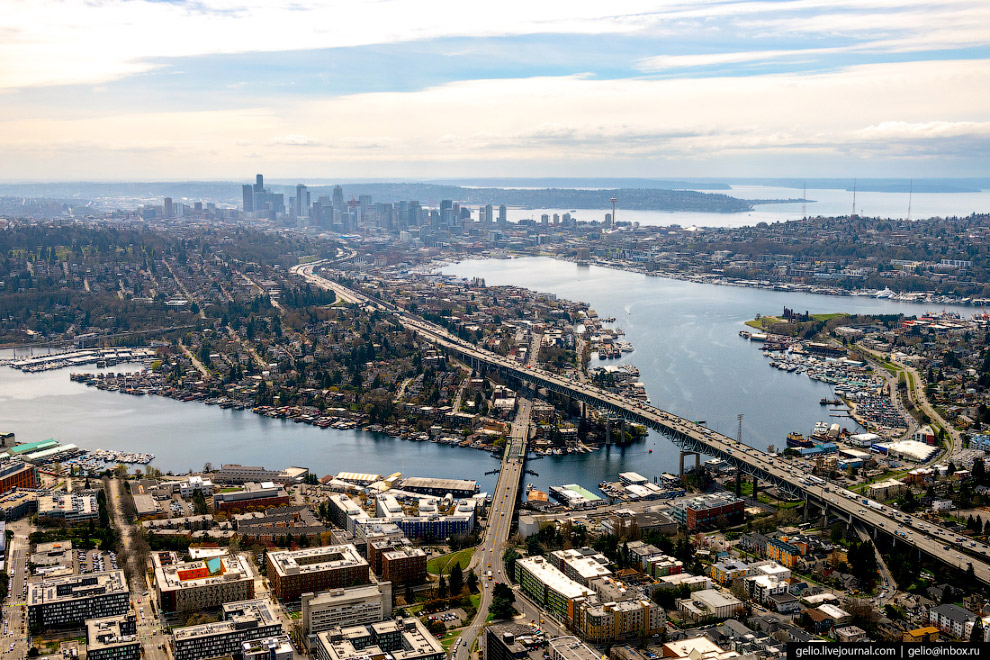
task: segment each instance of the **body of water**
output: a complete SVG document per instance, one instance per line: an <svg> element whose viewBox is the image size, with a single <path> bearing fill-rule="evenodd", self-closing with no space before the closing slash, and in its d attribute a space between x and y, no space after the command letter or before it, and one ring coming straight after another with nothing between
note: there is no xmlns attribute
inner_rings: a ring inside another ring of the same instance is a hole
<svg viewBox="0 0 990 660"><path fill-rule="evenodd" d="M689 283L596 267L586 268L545 258L467 261L445 267L442 272L463 277L484 277L489 285L517 285L588 303L604 317L613 316L637 350L605 364L636 363L653 404L735 437L738 413L743 413L743 441L764 450L770 443L782 448L789 431L809 432L817 420L831 421L818 400L832 392L827 385L770 368L758 347L737 336L744 322L760 314L777 314L786 306L800 311L916 314L931 310L922 305L857 297L831 297ZM69 369L28 375L5 367L0 370L0 429L15 432L21 442L51 438L85 448L102 448L155 453L154 466L179 473L225 462L281 467L301 464L321 475L349 471L476 479L490 492L497 477L483 474L499 465L489 454L475 450L406 441L372 433L326 429L231 410L151 396L137 397L97 390L69 381ZM646 441L626 448L610 447L595 453L541 458L528 464L537 475L525 477L539 487L574 482L593 488L600 481L630 470L649 476L677 469L678 449L655 433Z"/></svg>
<svg viewBox="0 0 990 660"><path fill-rule="evenodd" d="M671 212L622 209L621 198L616 213L617 219L652 226L668 226L737 227L799 219L802 217L802 203L757 205L753 211L738 213L704 213L680 211ZM915 219L939 216L967 216L973 213L990 213L990 189L974 193L914 193L911 199L911 217ZM856 210L862 216L900 219L908 217L908 193L860 192L856 193ZM806 193L806 212L808 216L841 216L852 212L852 192L838 189L808 189ZM721 193L743 199L794 199L802 197L802 189L750 185L744 186L739 185L725 191L700 191ZM509 220L532 219L539 222L542 214L561 214L569 212L580 221L602 221L611 210L531 209L508 208L507 215Z"/></svg>

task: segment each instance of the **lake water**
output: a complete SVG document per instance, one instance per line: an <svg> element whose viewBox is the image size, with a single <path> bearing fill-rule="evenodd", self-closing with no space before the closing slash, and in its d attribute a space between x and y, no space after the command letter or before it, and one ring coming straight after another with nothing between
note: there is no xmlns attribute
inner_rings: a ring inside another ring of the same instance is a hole
<svg viewBox="0 0 990 660"><path fill-rule="evenodd" d="M617 219L652 226L672 226L737 227L799 219L802 215L802 203L757 205L753 211L741 213L701 213L680 211L672 212L621 209L621 198L616 213ZM914 219L990 212L990 189L974 193L915 193L911 199L911 215ZM866 217L907 218L909 196L905 193L860 192L856 196L857 212ZM806 193L806 212L808 216L842 216L852 212L852 192L835 189L808 189ZM700 191L722 193L742 199L794 199L802 197L802 189L750 185L746 186L738 185L726 191ZM568 212L581 221L602 221L611 210L531 209L508 208L507 213L508 220L533 219L539 223L542 214L561 214Z"/></svg>
<svg viewBox="0 0 990 660"><path fill-rule="evenodd" d="M856 297L830 297L688 283L595 267L587 268L543 258L467 261L445 267L442 272L464 277L483 276L489 285L519 285L588 303L604 317L613 316L637 350L607 364L636 363L653 404L735 437L738 413L744 414L743 441L755 447L783 446L787 432L807 432L828 413L817 402L831 391L827 385L769 368L758 347L737 337L743 323L758 314L779 313L784 306L813 312L920 313L931 310L921 305ZM228 462L279 467L302 464L320 475L349 471L476 479L490 492L497 477L483 474L499 465L489 454L476 450L407 441L359 431L337 431L231 410L151 396L137 397L97 390L69 381L69 369L28 375L8 368L0 368L0 429L15 432L21 442L53 438L85 448L102 448L155 453L154 466L179 473ZM677 469L677 448L654 433L647 441L626 448L612 447L595 453L535 459L527 467L539 474L526 479L540 487L575 482L592 488L600 481L630 470L649 476Z"/></svg>

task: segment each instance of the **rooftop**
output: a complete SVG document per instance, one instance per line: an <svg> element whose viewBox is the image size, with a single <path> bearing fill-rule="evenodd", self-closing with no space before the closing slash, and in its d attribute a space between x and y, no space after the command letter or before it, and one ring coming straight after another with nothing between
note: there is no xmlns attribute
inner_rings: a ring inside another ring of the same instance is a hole
<svg viewBox="0 0 990 660"><path fill-rule="evenodd" d="M368 566L368 562L358 552L354 544L343 544L289 551L290 550L268 552L268 559L273 567L280 575L284 575L324 571L353 566Z"/></svg>

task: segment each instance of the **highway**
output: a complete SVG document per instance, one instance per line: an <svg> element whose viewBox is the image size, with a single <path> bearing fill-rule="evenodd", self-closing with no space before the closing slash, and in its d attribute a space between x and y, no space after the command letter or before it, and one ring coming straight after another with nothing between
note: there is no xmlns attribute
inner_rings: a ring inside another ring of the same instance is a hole
<svg viewBox="0 0 990 660"><path fill-rule="evenodd" d="M523 474L532 403L529 399L518 397L517 402L517 412L512 425L512 431L504 455L488 518L488 523L481 552L475 554L475 563L481 587L481 600L474 620L462 632L454 656L459 660L467 660L473 643L482 630L489 611L495 582L511 585L512 581L507 577L502 559L511 530L513 515L518 498ZM487 571L492 572L492 581L488 580Z"/></svg>
<svg viewBox="0 0 990 660"><path fill-rule="evenodd" d="M802 471L782 460L691 421L636 400L631 399L527 365L485 350L450 333L446 329L422 319L391 304L380 301L314 274L312 268L296 268L295 272L309 281L338 290L342 289L353 299L392 313L397 321L426 340L455 354L474 367L486 366L528 384L574 398L664 434L683 450L701 453L728 461L739 470L820 505L830 513L864 524L876 534L882 531L892 535L896 540L963 571L971 564L976 578L990 586L990 547L979 543L969 547L969 541L915 517L895 511Z"/></svg>

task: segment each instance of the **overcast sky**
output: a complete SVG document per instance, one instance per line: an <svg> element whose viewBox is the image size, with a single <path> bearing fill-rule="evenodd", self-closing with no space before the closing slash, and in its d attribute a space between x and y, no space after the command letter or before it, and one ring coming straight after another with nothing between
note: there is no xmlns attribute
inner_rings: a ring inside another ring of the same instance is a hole
<svg viewBox="0 0 990 660"><path fill-rule="evenodd" d="M832 0L731 1L707 0L499 0L399 0L326 2L258 0L151 1L147 0L3 0L0 26L0 180L249 179L258 171L272 178L514 176L989 176L990 163L990 0Z"/></svg>

